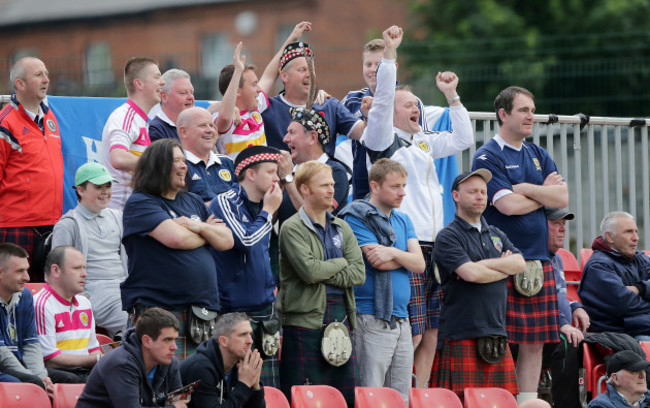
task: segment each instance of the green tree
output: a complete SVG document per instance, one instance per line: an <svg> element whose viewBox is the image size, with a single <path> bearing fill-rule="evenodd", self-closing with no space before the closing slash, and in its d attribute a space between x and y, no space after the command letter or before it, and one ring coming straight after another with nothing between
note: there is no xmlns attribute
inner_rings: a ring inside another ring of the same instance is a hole
<svg viewBox="0 0 650 408"><path fill-rule="evenodd" d="M409 39L402 48L402 54L418 91L427 103L444 103L434 91L434 74L440 70L453 70L458 73L464 104L471 110L492 110L492 101L500 89L515 84L529 88L536 96L537 112L568 114L580 112L598 116L647 116L650 105L650 29L650 1L646 0L467 0L458 2L438 0L412 0L410 4L414 25L409 28Z"/></svg>

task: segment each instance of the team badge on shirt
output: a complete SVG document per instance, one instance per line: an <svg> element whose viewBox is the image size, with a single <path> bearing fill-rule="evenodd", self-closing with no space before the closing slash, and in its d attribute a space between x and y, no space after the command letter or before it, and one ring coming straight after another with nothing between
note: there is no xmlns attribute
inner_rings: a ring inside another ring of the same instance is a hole
<svg viewBox="0 0 650 408"><path fill-rule="evenodd" d="M501 238L497 236L492 236L491 239L494 246L498 251L501 251L503 248L503 244Z"/></svg>
<svg viewBox="0 0 650 408"><path fill-rule="evenodd" d="M533 157L532 160L535 166L537 171L542 171L542 169L540 163L538 159Z"/></svg>
<svg viewBox="0 0 650 408"><path fill-rule="evenodd" d="M332 240L335 247L340 249L342 246L342 239L340 234L337 234L333 236Z"/></svg>
<svg viewBox="0 0 650 408"><path fill-rule="evenodd" d="M231 173L227 169L223 169L219 171L219 177L223 180L227 182L230 182L232 177L231 178Z"/></svg>
<svg viewBox="0 0 650 408"><path fill-rule="evenodd" d="M262 123L262 119L261 115L257 112L253 112L252 117L255 121L258 124Z"/></svg>
<svg viewBox="0 0 650 408"><path fill-rule="evenodd" d="M55 132L57 131L57 127L55 123L52 119L47 119L46 124L48 128L51 132Z"/></svg>
<svg viewBox="0 0 650 408"><path fill-rule="evenodd" d="M82 321L83 326L88 326L88 324L89 318L87 313L85 312L81 312L79 316L81 323Z"/></svg>
<svg viewBox="0 0 650 408"><path fill-rule="evenodd" d="M423 141L418 143L418 147L425 152L429 152L429 147L426 142Z"/></svg>

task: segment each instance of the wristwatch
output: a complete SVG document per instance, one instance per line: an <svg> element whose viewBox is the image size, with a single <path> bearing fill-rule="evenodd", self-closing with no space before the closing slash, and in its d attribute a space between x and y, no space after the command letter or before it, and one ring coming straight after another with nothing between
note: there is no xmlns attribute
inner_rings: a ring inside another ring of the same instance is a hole
<svg viewBox="0 0 650 408"><path fill-rule="evenodd" d="M293 174L289 174L285 176L283 180L285 184L286 183L290 183L294 181L294 177Z"/></svg>

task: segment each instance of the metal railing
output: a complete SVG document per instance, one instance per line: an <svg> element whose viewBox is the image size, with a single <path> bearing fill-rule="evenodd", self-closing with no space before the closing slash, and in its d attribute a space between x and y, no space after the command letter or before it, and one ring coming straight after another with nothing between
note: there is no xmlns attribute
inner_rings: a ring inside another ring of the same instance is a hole
<svg viewBox="0 0 650 408"><path fill-rule="evenodd" d="M569 208L576 215L576 219L567 223L567 234L564 246L578 256L580 248L590 248L593 240L600 232L600 221L609 211L626 211L635 216L639 229L640 249L650 249L650 173L648 137L649 119L642 119L611 117L588 117L584 115L534 115L535 123L532 135L527 140L539 145L547 150L555 161L559 171L568 183L570 197ZM475 150L491 139L499 131L495 113L481 112L470 112L476 139L475 146L457 155L459 171L469 170Z"/></svg>
<svg viewBox="0 0 650 408"><path fill-rule="evenodd" d="M539 114L534 116L535 123L532 135L527 140L539 145L548 151L568 184L570 197L569 208L576 215L576 219L568 222L565 246L578 257L580 248L590 248L593 240L599 233L600 220L610 211L627 211L636 217L641 240L639 249L650 249L650 156L648 140L648 130L650 119L642 119L611 117L588 117L584 115L570 115ZM469 112L475 135L475 145L457 155L459 171L469 170L476 149L491 139L498 130L495 112ZM10 95L0 95L0 101L3 105L9 101Z"/></svg>

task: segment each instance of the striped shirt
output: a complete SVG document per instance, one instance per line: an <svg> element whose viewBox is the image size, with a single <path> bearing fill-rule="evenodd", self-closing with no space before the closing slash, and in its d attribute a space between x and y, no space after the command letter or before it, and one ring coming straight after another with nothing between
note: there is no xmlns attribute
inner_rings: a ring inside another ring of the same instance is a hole
<svg viewBox="0 0 650 408"><path fill-rule="evenodd" d="M95 333L95 326L90 301L84 296L76 295L71 302L66 301L46 283L44 288L37 293L34 299L35 316L38 338L42 348L44 360L48 360L62 353L73 355L87 355L100 349Z"/></svg>
<svg viewBox="0 0 650 408"><path fill-rule="evenodd" d="M264 92L260 92L257 97L258 101L258 108L252 111L241 111L241 122L237 127L232 123L228 130L220 134L218 142L218 148L221 153L226 154L234 160L241 151L250 146L255 145L267 145L264 125L261 113L267 109L269 105L269 101L267 96ZM212 119L216 121L218 114L214 114Z"/></svg>
<svg viewBox="0 0 650 408"><path fill-rule="evenodd" d="M130 184L132 177L132 173L116 169L111 165L110 152L114 149L122 149L139 157L151 142L148 131L149 127L147 115L130 99L111 113L105 124L102 135L101 162L118 182L112 185L112 196L108 207L122 210L132 191Z"/></svg>

